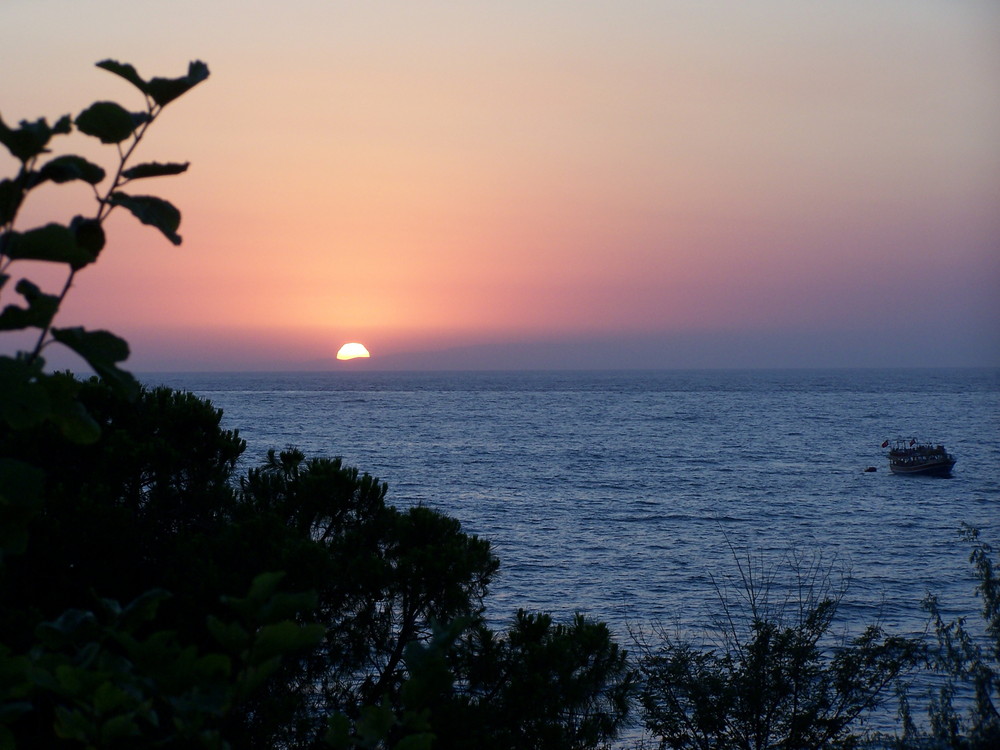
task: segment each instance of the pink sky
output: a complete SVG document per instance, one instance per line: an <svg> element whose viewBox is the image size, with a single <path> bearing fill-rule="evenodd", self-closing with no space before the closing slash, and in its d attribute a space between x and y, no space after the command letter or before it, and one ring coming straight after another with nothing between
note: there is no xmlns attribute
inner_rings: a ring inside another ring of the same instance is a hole
<svg viewBox="0 0 1000 750"><path fill-rule="evenodd" d="M140 152L140 160L192 161L190 172L144 185L183 211L179 249L127 216L114 217L102 261L80 276L59 321L111 329L130 339L133 369L294 369L324 365L345 341L361 341L373 352L365 367L668 367L1000 365L1000 5L992 1L694 2L248 2L12 0L0 7L0 112L6 122L77 112L98 98L138 107L129 85L92 65L103 58L131 62L144 75L180 76L192 58L207 61L212 78L169 107ZM90 210L86 190L62 187L41 192L22 214L19 229Z"/></svg>

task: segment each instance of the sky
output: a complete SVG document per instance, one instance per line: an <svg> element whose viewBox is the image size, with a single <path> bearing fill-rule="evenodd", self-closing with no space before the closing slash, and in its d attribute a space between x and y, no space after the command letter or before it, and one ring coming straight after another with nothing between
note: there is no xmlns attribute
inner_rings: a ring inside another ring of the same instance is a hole
<svg viewBox="0 0 1000 750"><path fill-rule="evenodd" d="M166 198L183 211L179 248L120 211L108 220L109 243L98 263L79 274L57 322L111 330L129 339L132 370L528 369L1000 366L1000 4L993 0L689 1L380 2L213 0L3 0L0 4L0 114L6 123L77 113L97 99L140 108L137 91L93 64L106 58L132 63L143 77L184 75L190 60L205 60L212 77L168 107L140 147L139 161L191 161L184 175L147 181L142 190ZM79 185L43 188L23 207L20 230L92 210L92 195ZM115 155L73 135L57 145L109 165ZM349 340L365 343L372 358L337 363L336 351ZM23 268L24 273L61 287L53 269ZM0 175L11 176L15 161L0 154Z"/></svg>

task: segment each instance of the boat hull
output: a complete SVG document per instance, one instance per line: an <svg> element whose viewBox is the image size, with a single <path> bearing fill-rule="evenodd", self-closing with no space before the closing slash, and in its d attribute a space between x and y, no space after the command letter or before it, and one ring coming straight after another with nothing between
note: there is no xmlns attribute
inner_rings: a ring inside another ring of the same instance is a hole
<svg viewBox="0 0 1000 750"><path fill-rule="evenodd" d="M891 445L888 455L890 471L896 474L907 475L920 475L949 476L956 462L955 457L946 450L943 445L918 440L914 438L898 438L891 441L887 440L882 444L883 448Z"/></svg>
<svg viewBox="0 0 1000 750"><path fill-rule="evenodd" d="M897 464L890 462L890 469L894 474L914 475L949 476L956 462L953 458L947 460L928 462L918 462L907 464Z"/></svg>

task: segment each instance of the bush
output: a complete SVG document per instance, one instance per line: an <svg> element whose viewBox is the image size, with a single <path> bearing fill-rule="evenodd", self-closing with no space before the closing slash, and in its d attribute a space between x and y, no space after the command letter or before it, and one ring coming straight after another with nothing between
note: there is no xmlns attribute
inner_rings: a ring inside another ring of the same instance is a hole
<svg viewBox="0 0 1000 750"><path fill-rule="evenodd" d="M922 731L915 726L908 705L904 705L904 745L962 750L991 750L1000 746L1000 589L996 553L991 544L981 540L979 529L965 526L961 533L962 539L970 545L969 559L977 579L976 594L982 601L981 617L982 632L974 631L966 616L946 622L937 596L928 595L924 603L930 615L935 640L928 652L927 667L942 680L935 694L931 696L927 708L929 727Z"/></svg>
<svg viewBox="0 0 1000 750"><path fill-rule="evenodd" d="M808 562L792 556L785 561L791 581L779 588L775 571L768 572L761 563L740 560L734 552L741 588L738 601L718 587L722 613L708 642L672 635L663 627L656 628L656 640L637 634L642 680L640 700L647 730L658 739L660 748L824 748L853 746L859 739L854 731L871 711L879 706L896 679L917 662L919 647L915 641L886 635L877 624L870 625L856 638L833 638L832 627L847 584L834 588L831 573L818 559Z"/></svg>

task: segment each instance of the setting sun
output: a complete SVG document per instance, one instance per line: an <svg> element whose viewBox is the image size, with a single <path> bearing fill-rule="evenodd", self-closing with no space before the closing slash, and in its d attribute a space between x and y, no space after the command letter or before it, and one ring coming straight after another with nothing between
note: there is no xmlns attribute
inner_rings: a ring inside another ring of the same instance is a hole
<svg viewBox="0 0 1000 750"><path fill-rule="evenodd" d="M58 323L112 331L130 342L130 371L354 369L628 369L996 366L1000 359L1000 232L995 209L1000 183L1000 87L995 86L1000 2L880 3L845 0L817 13L806 3L580 3L425 3L289 3L296 12L276 13L271 3L217 2L146 0L124 19L115 0L60 4L0 1L6 34L0 47L0 110L8 126L106 99L141 108L142 92L95 61L121 55L144 76L181 74L188 58L204 60L213 75L180 99L130 159L192 165L162 183L184 257L165 251L159 229L115 209L100 267L69 293ZM72 162L57 186L48 173L18 211L19 229L41 228L88 211L90 189ZM76 151L107 173L98 191L109 189L117 154L82 132L52 141L53 158ZM0 183L19 174L22 162L0 143ZM77 354L69 347L51 347L47 364L56 369L76 366ZM377 347L368 357L329 350L347 336ZM65 284L54 265L35 281L50 296ZM44 69L25 69L40 49L52 53ZM144 167L133 175L167 174L180 167ZM261 190L261 177L296 190Z"/></svg>
<svg viewBox="0 0 1000 750"><path fill-rule="evenodd" d="M369 358L370 354L366 347L362 344L358 343L347 343L341 347L337 354L337 360L348 360L358 358Z"/></svg>

